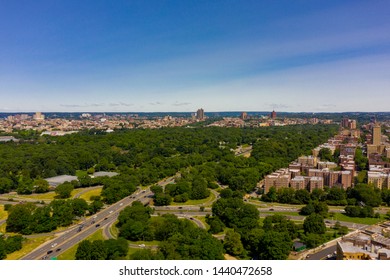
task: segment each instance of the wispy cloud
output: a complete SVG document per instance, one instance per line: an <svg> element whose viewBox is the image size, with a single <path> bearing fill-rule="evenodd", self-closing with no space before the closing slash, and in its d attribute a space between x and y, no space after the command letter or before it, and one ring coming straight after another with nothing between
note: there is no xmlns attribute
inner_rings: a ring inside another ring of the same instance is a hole
<svg viewBox="0 0 390 280"><path fill-rule="evenodd" d="M275 109L286 109L291 108L291 106L286 104L276 103L272 103L270 104L266 104L270 107L268 108Z"/></svg>
<svg viewBox="0 0 390 280"><path fill-rule="evenodd" d="M176 102L171 105L176 106L182 106L191 105L191 103L189 102L180 102L182 103L178 102Z"/></svg>
<svg viewBox="0 0 390 280"><path fill-rule="evenodd" d="M158 101L156 102L151 102L148 104L154 106L159 105L163 105L163 103Z"/></svg>
<svg viewBox="0 0 390 280"><path fill-rule="evenodd" d="M109 103L109 106L112 107L120 107L118 106L125 107L129 107L134 105L135 104L120 102L116 103Z"/></svg>
<svg viewBox="0 0 390 280"><path fill-rule="evenodd" d="M77 108L94 107L101 107L105 105L104 103L92 103L90 104L60 104L61 107L72 108Z"/></svg>

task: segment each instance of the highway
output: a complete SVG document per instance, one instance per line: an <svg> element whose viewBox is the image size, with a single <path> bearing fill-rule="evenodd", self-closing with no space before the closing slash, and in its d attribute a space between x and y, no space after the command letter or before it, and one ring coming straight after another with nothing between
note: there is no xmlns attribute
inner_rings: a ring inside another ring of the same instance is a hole
<svg viewBox="0 0 390 280"><path fill-rule="evenodd" d="M66 231L50 241L42 245L33 251L21 258L23 260L46 259L50 259L56 257L66 250L73 246L94 233L101 228L109 224L114 222L119 214L126 206L130 206L132 202L138 200L145 204L149 202L150 198L153 194L148 187L146 190L139 190L130 196L123 199L107 207L98 213ZM169 178L161 181L157 184L164 186L173 181L174 177Z"/></svg>

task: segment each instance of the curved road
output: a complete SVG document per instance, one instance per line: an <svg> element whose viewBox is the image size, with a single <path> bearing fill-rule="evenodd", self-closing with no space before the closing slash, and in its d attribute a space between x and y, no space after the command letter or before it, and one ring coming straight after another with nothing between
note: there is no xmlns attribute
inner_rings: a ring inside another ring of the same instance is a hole
<svg viewBox="0 0 390 280"><path fill-rule="evenodd" d="M89 187L80 192L75 194L73 197L74 198L78 198L83 194L90 191L95 189L102 188L101 184L100 186Z"/></svg>

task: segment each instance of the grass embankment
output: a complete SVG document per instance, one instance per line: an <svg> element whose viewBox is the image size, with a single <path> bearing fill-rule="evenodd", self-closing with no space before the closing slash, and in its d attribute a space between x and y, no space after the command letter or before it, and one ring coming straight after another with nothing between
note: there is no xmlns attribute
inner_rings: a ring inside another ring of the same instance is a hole
<svg viewBox="0 0 390 280"><path fill-rule="evenodd" d="M0 220L2 220L7 219L8 215L8 212L4 210L4 205L0 205Z"/></svg>
<svg viewBox="0 0 390 280"><path fill-rule="evenodd" d="M340 213L335 213L333 219L338 221L349 222L359 224L364 224L369 225L376 224L376 223L384 221L385 219L382 214L380 218L364 218L354 217L350 217L344 214Z"/></svg>
<svg viewBox="0 0 390 280"><path fill-rule="evenodd" d="M119 234L119 230L116 226L118 222L117 220L109 229L110 232L112 236L115 236L113 237L118 238Z"/></svg>
<svg viewBox="0 0 390 280"><path fill-rule="evenodd" d="M75 260L75 255L77 250L78 244L76 244L58 256L58 260ZM91 241L98 240L104 240L103 235L103 231L104 230L100 229L86 239L87 240Z"/></svg>
<svg viewBox="0 0 390 280"><path fill-rule="evenodd" d="M1 225L0 226L0 233L1 233L5 234L6 232L6 223L5 223Z"/></svg>
<svg viewBox="0 0 390 280"><path fill-rule="evenodd" d="M189 200L183 203L172 202L171 205L174 206L179 206L196 205L206 205L204 206L211 204L216 198L214 193L212 192L210 192L210 196L204 199L196 200Z"/></svg>
<svg viewBox="0 0 390 280"><path fill-rule="evenodd" d="M100 196L103 187L98 187L100 188L93 189L86 192L82 194L81 194L79 198L86 200L88 202L92 201L89 199L93 196Z"/></svg>
<svg viewBox="0 0 390 280"><path fill-rule="evenodd" d="M208 231L210 227L208 223L207 225L206 218L205 216L195 216L194 218L202 222L205 226L206 231Z"/></svg>

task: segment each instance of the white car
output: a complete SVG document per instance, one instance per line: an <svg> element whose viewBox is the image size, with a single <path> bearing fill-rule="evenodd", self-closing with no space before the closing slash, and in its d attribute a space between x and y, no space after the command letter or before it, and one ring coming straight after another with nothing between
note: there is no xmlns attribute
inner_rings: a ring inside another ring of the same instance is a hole
<svg viewBox="0 0 390 280"><path fill-rule="evenodd" d="M50 246L53 248L58 245L56 244L58 243L54 243Z"/></svg>

